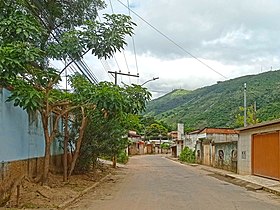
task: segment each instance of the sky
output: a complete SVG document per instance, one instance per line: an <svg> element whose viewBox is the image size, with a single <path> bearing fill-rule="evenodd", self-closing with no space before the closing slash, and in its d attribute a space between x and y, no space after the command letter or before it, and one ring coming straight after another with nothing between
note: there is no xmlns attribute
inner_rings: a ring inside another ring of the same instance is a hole
<svg viewBox="0 0 280 210"><path fill-rule="evenodd" d="M102 63L91 55L86 55L85 60L100 81L115 81L106 71L120 71L124 73L139 74L139 78L123 76L118 77L118 85L134 83L142 84L156 76L160 79L148 82L144 86L153 94L153 98L159 97L175 89L181 88L191 90L210 85L226 80L250 74L255 74L280 68L280 2L276 0L217 0L213 1L205 0L110 0L105 0L107 7L99 13L107 13L117 13L131 15L132 19L137 25L134 30L134 36L126 39L128 44L123 52L117 54L111 59ZM124 7L129 4L131 11Z"/></svg>

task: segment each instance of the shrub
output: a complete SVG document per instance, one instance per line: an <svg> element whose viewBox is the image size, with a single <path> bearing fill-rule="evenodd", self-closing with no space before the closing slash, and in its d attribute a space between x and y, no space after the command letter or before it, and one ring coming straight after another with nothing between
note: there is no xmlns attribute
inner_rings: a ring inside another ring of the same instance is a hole
<svg viewBox="0 0 280 210"><path fill-rule="evenodd" d="M129 158L127 154L123 151L122 152L118 154L117 161L119 163L126 164L127 163Z"/></svg>
<svg viewBox="0 0 280 210"><path fill-rule="evenodd" d="M180 157L179 155L179 160L185 162L190 163L194 163L195 161L195 152L188 147L185 147L181 152Z"/></svg>
<svg viewBox="0 0 280 210"><path fill-rule="evenodd" d="M160 145L161 149L170 149L170 144L168 143L163 143Z"/></svg>

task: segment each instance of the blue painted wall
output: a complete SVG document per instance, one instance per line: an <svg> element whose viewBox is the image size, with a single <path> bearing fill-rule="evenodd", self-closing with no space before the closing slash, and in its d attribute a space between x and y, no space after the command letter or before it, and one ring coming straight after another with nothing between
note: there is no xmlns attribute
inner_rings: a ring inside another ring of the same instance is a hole
<svg viewBox="0 0 280 210"><path fill-rule="evenodd" d="M5 102L10 93L7 89L0 89L0 162L4 161L4 162L27 159L37 157L44 157L44 147L45 147L43 131L42 124L40 119L40 115L30 115L25 111L19 107L14 107L13 103L9 102ZM63 152L57 140L52 145L52 154L62 154Z"/></svg>

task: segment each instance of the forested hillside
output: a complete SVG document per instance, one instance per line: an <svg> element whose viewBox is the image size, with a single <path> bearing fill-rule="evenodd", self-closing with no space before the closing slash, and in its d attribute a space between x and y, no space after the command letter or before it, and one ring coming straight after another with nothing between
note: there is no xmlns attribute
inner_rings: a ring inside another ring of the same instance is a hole
<svg viewBox="0 0 280 210"><path fill-rule="evenodd" d="M242 114L239 109L244 103L243 97L244 95L244 83L247 83L247 106L253 105L255 100L257 105L257 110L256 115L259 121L265 121L280 118L280 70L276 71L271 71L256 75L250 75L217 83L217 84L190 91L184 90L175 90L163 96L148 103L146 113L171 125L175 128L175 125L179 122L184 123L187 129L193 129L205 127L236 127L235 123L237 114Z"/></svg>

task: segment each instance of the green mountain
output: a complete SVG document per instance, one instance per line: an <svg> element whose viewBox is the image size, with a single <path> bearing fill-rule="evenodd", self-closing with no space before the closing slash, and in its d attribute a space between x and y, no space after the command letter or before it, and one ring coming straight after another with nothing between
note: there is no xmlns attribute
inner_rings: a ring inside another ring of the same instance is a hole
<svg viewBox="0 0 280 210"><path fill-rule="evenodd" d="M193 129L207 127L236 127L235 123L237 114L242 114L242 112L238 109L244 105L244 83L247 83L246 99L247 97L247 106L253 105L256 101L256 106L257 110L256 114L258 121L265 121L280 118L280 70L262 73L257 75L250 75L217 83L217 84L201 88L191 91L179 89L180 90L175 90L161 97L151 101L147 105L146 114L155 117L155 118L175 127L178 122L184 123L186 128Z"/></svg>

